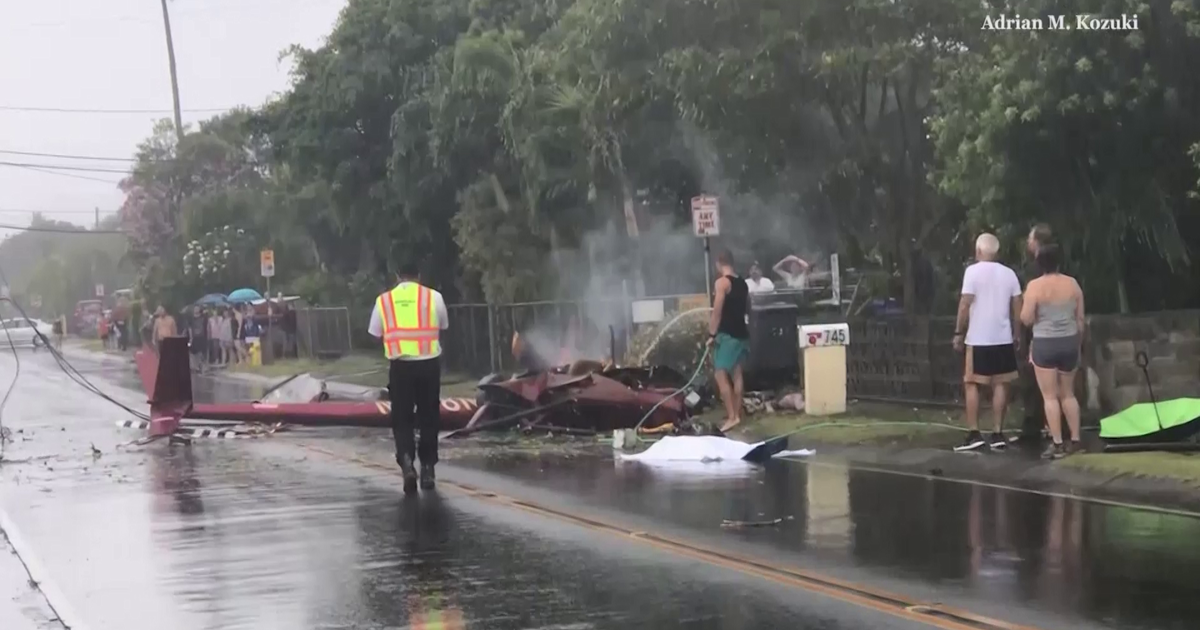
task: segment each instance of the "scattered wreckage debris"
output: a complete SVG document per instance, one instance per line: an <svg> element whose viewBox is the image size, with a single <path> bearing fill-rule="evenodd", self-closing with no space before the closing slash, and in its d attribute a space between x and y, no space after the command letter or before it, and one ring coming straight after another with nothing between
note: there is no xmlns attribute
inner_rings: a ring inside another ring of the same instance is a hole
<svg viewBox="0 0 1200 630"><path fill-rule="evenodd" d="M251 439L271 436L279 432L287 431L289 427L280 421L272 424L254 423L209 423L190 421L182 421L171 437L189 441L195 438L235 439ZM153 435L117 445L118 450L133 446L142 446L156 441L165 435ZM119 428L150 429L151 423L146 421L120 421L116 423Z"/></svg>
<svg viewBox="0 0 1200 630"><path fill-rule="evenodd" d="M788 516L770 520L756 521L747 521L723 520L721 524L721 528L731 529L765 527L777 526L785 522L794 520L794 516Z"/></svg>
<svg viewBox="0 0 1200 630"><path fill-rule="evenodd" d="M691 414L702 409L708 398L701 388L691 388L683 375L668 367L616 367L577 362L571 366L510 377L494 374L479 381L477 398L442 398L438 428L449 433L448 437L460 437L487 430L522 429L587 435L634 427L645 414L650 414L640 428L651 433L696 434ZM270 434L285 425L327 427L391 428L390 407L385 389L364 390L359 396L334 397L323 381L306 374L292 376L256 401L210 404L193 402L186 338L164 338L158 353L147 349L137 352L136 364L151 405L151 419L146 427L152 436L171 435L181 428L184 421L198 419L260 424L276 427Z"/></svg>
<svg viewBox="0 0 1200 630"><path fill-rule="evenodd" d="M759 413L774 413L782 411L795 412L802 412L805 408L805 401L802 392L792 392L773 397L770 392L757 391L744 393L743 406L747 414L752 415Z"/></svg>

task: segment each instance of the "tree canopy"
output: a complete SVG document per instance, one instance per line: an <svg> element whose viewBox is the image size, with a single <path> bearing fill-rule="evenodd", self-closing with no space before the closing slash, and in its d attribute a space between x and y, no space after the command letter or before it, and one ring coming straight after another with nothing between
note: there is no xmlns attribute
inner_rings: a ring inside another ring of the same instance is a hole
<svg viewBox="0 0 1200 630"><path fill-rule="evenodd" d="M217 117L177 139L166 122L140 149L121 215L147 290L178 299L255 280L254 249L274 246L281 282L315 300L364 300L384 286L395 264L414 260L451 299L501 302L571 296L586 291L672 293L702 291L700 244L690 234L689 198L702 193L720 195L723 222L718 246L766 263L793 252L817 258L839 251L843 267L872 268L898 280L893 290L913 311L931 308L916 296L917 266L956 278L976 232L993 229L1013 250L1035 220L1055 226L1095 305L1111 309L1175 307L1200 303L1195 256L1200 170L1200 10L1185 0L1009 0L1005 2L850 0L350 0L324 46L286 51L294 65L292 88L263 107ZM987 30L986 16L1075 14L1139 15L1135 31ZM225 229L247 235L223 275L189 273L188 250ZM1153 268L1155 281L1130 279Z"/></svg>

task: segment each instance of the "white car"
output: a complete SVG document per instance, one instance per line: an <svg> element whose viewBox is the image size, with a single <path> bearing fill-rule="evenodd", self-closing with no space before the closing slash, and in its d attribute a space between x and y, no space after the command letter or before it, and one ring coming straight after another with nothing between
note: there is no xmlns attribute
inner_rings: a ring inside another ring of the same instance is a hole
<svg viewBox="0 0 1200 630"><path fill-rule="evenodd" d="M53 328L51 324L36 319L26 320L22 318L14 318L0 321L0 326L3 330L0 334L0 347L9 345L9 340L11 336L12 344L21 347L27 347L38 348L44 345L43 338L52 339Z"/></svg>

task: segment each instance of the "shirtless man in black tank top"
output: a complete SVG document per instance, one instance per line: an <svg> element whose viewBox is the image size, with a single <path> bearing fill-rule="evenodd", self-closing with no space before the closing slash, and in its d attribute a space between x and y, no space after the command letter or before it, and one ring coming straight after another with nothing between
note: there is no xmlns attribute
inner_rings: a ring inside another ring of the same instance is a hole
<svg viewBox="0 0 1200 630"><path fill-rule="evenodd" d="M742 367L749 353L749 333L748 329L749 295L747 282L734 272L732 255L727 249L719 253L716 266L718 275L714 288L714 303L710 319L708 344L712 351L716 381L728 416L720 431L728 431L740 423L744 388Z"/></svg>

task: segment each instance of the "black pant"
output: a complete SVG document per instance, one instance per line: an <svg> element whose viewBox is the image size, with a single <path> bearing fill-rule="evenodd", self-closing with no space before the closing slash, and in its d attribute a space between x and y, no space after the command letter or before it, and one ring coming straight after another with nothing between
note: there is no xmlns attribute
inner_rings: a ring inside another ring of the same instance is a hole
<svg viewBox="0 0 1200 630"><path fill-rule="evenodd" d="M389 395L391 403L391 418L397 458L406 454L410 456L417 455L422 464L432 465L438 462L438 432L440 416L440 357L429 359L403 361L391 360L389 368ZM414 429L420 429L419 445L414 444Z"/></svg>

